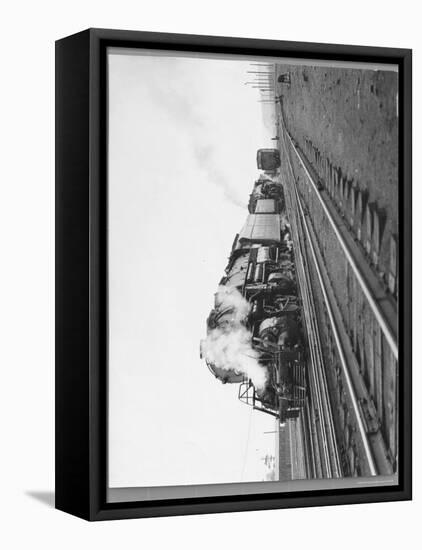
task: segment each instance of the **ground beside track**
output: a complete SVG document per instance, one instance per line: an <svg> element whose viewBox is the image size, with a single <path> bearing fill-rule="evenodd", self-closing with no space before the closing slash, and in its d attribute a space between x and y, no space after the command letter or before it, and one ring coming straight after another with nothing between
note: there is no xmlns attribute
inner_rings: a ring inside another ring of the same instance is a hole
<svg viewBox="0 0 422 550"><path fill-rule="evenodd" d="M306 151L306 140L311 140L314 146L334 165L340 167L343 174L369 195L369 202L375 203L380 211L384 211L386 220L380 255L380 265L388 266L390 235L397 232L398 199L397 90L397 73L305 67L277 66L277 74L290 72L291 84L278 84L277 93L283 96L282 107L287 129L302 150ZM335 237L324 224L316 227L320 248L329 269L328 273L334 284L337 302L342 313L348 335L370 394L376 405L382 426L382 433L389 450L391 463L396 467L395 460L397 445L396 419L397 365L374 323L371 312L356 299L358 295L343 258L338 255L338 244ZM359 452L354 441L353 428L344 412L333 361L332 343L327 333L323 342L330 388L335 411L336 430L339 434L343 457L351 453L353 465ZM291 155L296 182L304 195L312 219L313 193L297 159ZM316 305L323 327L326 322L319 288L315 285ZM359 475L359 468L353 468L355 474ZM382 374L376 374L381 367ZM280 104L277 110L280 117Z"/></svg>
<svg viewBox="0 0 422 550"><path fill-rule="evenodd" d="M276 71L277 76L284 73L291 73L291 84L278 84L277 93L283 96L286 127L294 132L294 137L304 150L304 140L309 138L320 151L322 155L328 157L333 165L339 166L347 177L368 192L370 201L375 203L386 215L385 234L397 234L398 220L398 123L397 110L398 72L302 66L278 65ZM389 239L385 238L380 253L380 263L386 265L388 261L389 251Z"/></svg>

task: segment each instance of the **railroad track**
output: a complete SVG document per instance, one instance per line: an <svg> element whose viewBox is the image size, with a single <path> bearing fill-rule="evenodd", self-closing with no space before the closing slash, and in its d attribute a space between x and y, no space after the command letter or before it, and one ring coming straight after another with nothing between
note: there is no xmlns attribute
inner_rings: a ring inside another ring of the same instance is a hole
<svg viewBox="0 0 422 550"><path fill-rule="evenodd" d="M393 445L387 446L384 439L386 429L390 429L390 434L396 429L380 416L380 405L374 402L373 389L375 382L366 380L356 352L356 340L351 332L358 327L350 327L350 319L345 319L345 308L338 296L338 286L342 284L340 271L339 281L334 280L330 270L330 257L323 239L330 237L336 252L331 261L344 262L347 277L353 277L353 287L361 308L376 328L383 356L386 348L391 356L389 366L393 377L397 376L397 323L394 309L368 267L356 253L356 243L352 246L344 223L330 204L320 180L312 169L312 165L286 128L281 115L280 126L280 149L287 168L288 177L284 184L290 203L290 216L297 239L297 257L299 281L303 289L304 313L310 352L310 401L303 418L310 440L308 447L313 455L310 469L314 477L336 477L342 475L365 475L392 474L397 466ZM323 315L315 310L315 291L323 309ZM378 357L378 371L383 369L382 358ZM395 432L391 439L398 437Z"/></svg>
<svg viewBox="0 0 422 550"><path fill-rule="evenodd" d="M396 315L391 320L391 314L386 312L382 299L379 297L383 295L384 291L376 288L378 281L372 276L368 276L368 270L364 270L364 264L362 261L358 263L356 256L346 238L344 229L342 232L340 225L345 225L335 219L335 214L331 211L327 202L323 197L320 179L313 176L309 167L310 163L298 146L294 142L290 134L284 128L284 135L288 138L291 148L294 152L310 183L322 209L335 235L343 253L355 276L372 312L374 315L384 335L395 358L398 358L397 328Z"/></svg>
<svg viewBox="0 0 422 550"><path fill-rule="evenodd" d="M303 237L296 239L295 245L295 258L297 273L303 309L303 317L309 353L308 369L307 373L309 390L307 403L302 418L302 423L307 440L304 444L308 454L307 466L309 478L339 478L343 475L339 451L336 438L333 415L330 401L319 328L312 287L309 277L309 267ZM294 236L304 235L304 228L298 198L295 194L287 194L286 198L290 212L290 220Z"/></svg>

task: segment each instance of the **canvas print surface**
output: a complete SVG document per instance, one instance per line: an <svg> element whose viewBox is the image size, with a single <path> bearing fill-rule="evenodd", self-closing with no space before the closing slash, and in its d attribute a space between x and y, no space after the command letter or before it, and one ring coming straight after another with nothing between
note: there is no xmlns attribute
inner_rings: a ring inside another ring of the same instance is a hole
<svg viewBox="0 0 422 550"><path fill-rule="evenodd" d="M108 77L108 497L110 501L285 491L397 484L398 460L398 315L398 72L396 66L210 55L110 48L107 55Z"/></svg>

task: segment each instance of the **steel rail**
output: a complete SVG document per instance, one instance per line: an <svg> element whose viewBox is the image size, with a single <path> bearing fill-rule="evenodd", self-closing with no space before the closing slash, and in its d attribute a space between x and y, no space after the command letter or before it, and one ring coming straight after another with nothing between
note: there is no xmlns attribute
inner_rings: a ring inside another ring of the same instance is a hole
<svg viewBox="0 0 422 550"><path fill-rule="evenodd" d="M324 467L321 473L326 472L327 477L331 477L331 469L329 448L326 434L325 417L323 413L323 407L321 391L318 376L318 368L317 363L318 359L316 353L316 346L311 316L309 310L309 297L307 291L303 295L305 308L304 310L307 328L309 348L311 353L311 368L309 373L314 407L318 410L319 415L320 433L320 439L319 443L322 448L319 452L320 458L321 460L321 453L324 458Z"/></svg>
<svg viewBox="0 0 422 550"><path fill-rule="evenodd" d="M306 411L306 419L308 424L309 432L309 441L311 448L311 452L313 473L313 477L317 478L318 465L316 459L315 444L313 436L313 431L314 427L313 425L309 408L309 403L306 403L305 409Z"/></svg>
<svg viewBox="0 0 422 550"><path fill-rule="evenodd" d="M306 478L311 478L315 477L314 472L316 471L315 458L309 449L310 445L313 449L313 442L307 439L308 430L310 430L310 426L307 431L307 429L305 426L305 422L310 420L306 417L309 415L308 406L306 402L303 411L299 418L301 426L301 431L303 440L304 454L304 458L306 466Z"/></svg>
<svg viewBox="0 0 422 550"><path fill-rule="evenodd" d="M327 448L329 456L330 470L331 477L340 477L341 468L336 439L334 426L333 415L328 395L328 390L327 381L325 375L324 364L316 312L313 297L308 289L308 295L309 307L311 314L311 322L315 347L317 378L318 391L321 399L321 409L323 413L325 434L323 435L327 441ZM308 288L312 288L309 279L309 274L305 272Z"/></svg>
<svg viewBox="0 0 422 550"><path fill-rule="evenodd" d="M334 337L338 351L342 368L352 405L357 421L358 427L367 458L370 471L373 476L377 475L377 471L367 434L362 420L359 406L347 364L343 348L327 293L325 288L324 283L312 241L302 205L298 196L298 203L302 218L304 222L304 226L308 240L318 279L324 299L326 304L327 312L331 324ZM299 194L295 188L296 193Z"/></svg>
<svg viewBox="0 0 422 550"><path fill-rule="evenodd" d="M328 388L324 368L324 364L314 302L311 291L311 284L309 280L308 268L305 269L305 263L306 253L302 249L302 244L299 238L298 253L301 269L299 269L298 274L303 280L304 296L306 303L306 308L304 311L308 327L308 334L312 344L310 349L312 357L313 370L312 375L315 387L317 405L320 417L322 441L328 477L340 477L342 469L337 444L334 426L333 415L330 402L328 396ZM284 138L283 140L284 149L293 181L294 181L294 176ZM296 220L296 216L293 213L292 220L296 226L296 232L299 237L299 224L302 225L301 220ZM296 190L294 187L295 198L295 202L297 202ZM294 213L297 209L293 209Z"/></svg>
<svg viewBox="0 0 422 550"><path fill-rule="evenodd" d="M317 439L313 452L318 451L318 466L314 477L339 478L342 470L336 440L332 413L324 371L323 359L316 314L309 277L305 251L302 241L299 237L296 248L296 257L297 273L304 307L303 312L306 324L310 357L310 361L308 373L310 386L310 396L312 409L318 411L318 422L317 424L314 415L312 424L315 424L315 432L313 436ZM303 233L303 229L299 230L301 224L297 214L297 207L293 208L293 202L291 207L292 213L291 222L298 237ZM283 149L287 156L287 149L285 143ZM295 198L289 196L290 202Z"/></svg>
<svg viewBox="0 0 422 550"><path fill-rule="evenodd" d="M396 339L390 327L384 318L384 316L379 306L373 297L371 291L368 286L343 237L339 231L335 222L325 202L322 197L314 180L303 160L283 123L285 134L286 134L299 161L312 185L314 190L333 229L337 237L343 251L353 270L362 290L365 295L387 341L395 358L398 359L398 347Z"/></svg>
<svg viewBox="0 0 422 550"><path fill-rule="evenodd" d="M332 477L329 447L327 436L327 431L325 419L323 400L319 376L319 371L318 364L319 358L317 352L317 341L316 330L312 313L310 294L309 283L306 277L306 273L302 251L298 251L302 271L301 278L303 277L303 292L302 294L305 306L304 311L310 348L312 369L311 368L313 382L312 387L314 391L315 403L319 413L321 430L321 441L325 464L325 469L328 477Z"/></svg>
<svg viewBox="0 0 422 550"><path fill-rule="evenodd" d="M320 418L320 429L318 430L314 416L312 423L315 429L315 435L317 439L317 445L314 445L314 455L317 449L318 455L316 462L317 467L315 471L315 477L323 477L325 471L330 478L330 470L328 445L323 424L324 418L322 412L322 402L317 377L317 368L316 363L317 361L313 331L313 326L311 320L310 309L309 290L306 281L303 255L301 249L300 242L298 242L298 247L295 254L296 258L297 274L300 285L300 290L302 299L304 319L306 325L310 360L308 375L310 386L310 398L312 406L312 410L318 410ZM291 222L296 226L296 220L292 218ZM325 469L322 466L322 460L324 460Z"/></svg>
<svg viewBox="0 0 422 550"><path fill-rule="evenodd" d="M330 401L328 395L328 386L325 371L324 361L319 333L319 329L317 320L317 316L313 299L310 304L312 312L312 321L314 328L316 348L316 352L318 359L317 363L318 371L318 383L320 387L320 392L323 404L325 422L329 443L329 449L333 456L333 463L334 477L340 477L341 467L334 425L333 414ZM310 280L308 281L309 288L311 286ZM309 273L307 272L307 277L309 280Z"/></svg>

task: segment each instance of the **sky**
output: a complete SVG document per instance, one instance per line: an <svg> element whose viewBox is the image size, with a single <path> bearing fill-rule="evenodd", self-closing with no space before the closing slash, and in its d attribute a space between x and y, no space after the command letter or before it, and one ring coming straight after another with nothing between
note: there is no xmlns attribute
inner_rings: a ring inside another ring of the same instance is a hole
<svg viewBox="0 0 422 550"><path fill-rule="evenodd" d="M235 236L245 222L249 194L257 177L256 152L259 147L271 147L274 133L265 127L257 92L246 85L249 60L209 59L135 51L108 50L109 129L108 147L109 235L109 487L132 487L261 481L266 471L261 457L274 451L274 433L275 419L238 402L238 385L223 385L214 378L199 355L200 340L206 336L206 321Z"/></svg>

